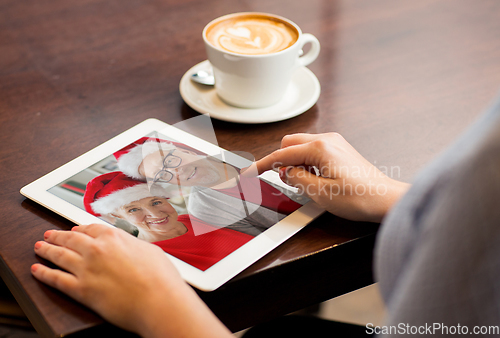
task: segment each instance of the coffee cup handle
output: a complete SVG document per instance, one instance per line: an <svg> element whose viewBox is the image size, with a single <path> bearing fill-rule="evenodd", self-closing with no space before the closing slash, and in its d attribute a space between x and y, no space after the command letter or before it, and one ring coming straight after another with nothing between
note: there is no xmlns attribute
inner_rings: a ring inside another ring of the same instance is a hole
<svg viewBox="0 0 500 338"><path fill-rule="evenodd" d="M304 55L300 57L299 56L298 62L299 60L299 66L307 66L313 62L318 56L320 51L320 44L318 40L314 35L307 33L306 33L302 35L301 40L301 45L300 50L301 48L301 51L305 44L310 43L311 43L311 49Z"/></svg>

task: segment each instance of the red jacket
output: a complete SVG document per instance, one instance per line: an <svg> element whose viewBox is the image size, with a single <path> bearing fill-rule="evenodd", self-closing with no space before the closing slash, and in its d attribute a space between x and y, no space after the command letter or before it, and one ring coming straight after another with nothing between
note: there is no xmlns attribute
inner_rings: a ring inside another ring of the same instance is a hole
<svg viewBox="0 0 500 338"><path fill-rule="evenodd" d="M253 237L244 233L224 228L217 228L192 216L186 214L178 216L178 220L186 226L188 230L185 234L171 239L155 242L153 243L160 247L166 252L192 266L204 271L252 239Z"/></svg>
<svg viewBox="0 0 500 338"><path fill-rule="evenodd" d="M218 190L218 191L230 196L256 204L278 212L282 214L288 215L303 206L292 200L284 194L269 184L261 180L257 177L246 177L240 176L238 185L231 188L223 189Z"/></svg>

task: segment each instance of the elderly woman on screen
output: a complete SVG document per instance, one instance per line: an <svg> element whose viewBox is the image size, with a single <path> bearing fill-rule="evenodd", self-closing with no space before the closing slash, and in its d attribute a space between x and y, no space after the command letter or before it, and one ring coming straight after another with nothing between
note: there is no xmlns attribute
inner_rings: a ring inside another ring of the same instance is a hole
<svg viewBox="0 0 500 338"><path fill-rule="evenodd" d="M186 227L177 219L178 213L168 201L167 191L155 186L149 189L148 185L130 178L124 175L120 172L113 172L98 176L89 182L86 188L84 199L84 204L86 211L98 217L104 216L107 218L112 217L124 220L140 229L138 237L147 241L152 242L173 238L181 235L186 232Z"/></svg>
<svg viewBox="0 0 500 338"><path fill-rule="evenodd" d="M111 172L97 177L89 182L85 191L84 202L85 207L88 212L98 217L109 216L127 221L139 229L139 238L158 245L166 252L200 269L205 270L250 240L253 236L229 229L215 227L194 217L187 214L179 215L175 209L168 201L167 191L156 185L149 187L148 184L131 178L120 172Z"/></svg>

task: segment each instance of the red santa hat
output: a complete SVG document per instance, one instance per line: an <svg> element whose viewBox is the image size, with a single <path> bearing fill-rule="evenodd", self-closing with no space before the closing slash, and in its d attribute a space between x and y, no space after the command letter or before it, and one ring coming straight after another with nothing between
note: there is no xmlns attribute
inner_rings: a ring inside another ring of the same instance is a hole
<svg viewBox="0 0 500 338"><path fill-rule="evenodd" d="M182 148L199 155L207 155L193 148L181 143L150 137L143 137L114 153L116 159L118 164L118 168L125 174L132 178L144 181L147 178L139 173L139 167L146 156L160 150L167 151L178 148Z"/></svg>
<svg viewBox="0 0 500 338"><path fill-rule="evenodd" d="M96 177L90 181L87 185L84 196L84 204L86 211L96 216L111 214L121 207L132 202L140 200L144 198L155 196L167 198L167 192L159 186L154 185L149 189L148 184L131 178L118 171L104 174Z"/></svg>

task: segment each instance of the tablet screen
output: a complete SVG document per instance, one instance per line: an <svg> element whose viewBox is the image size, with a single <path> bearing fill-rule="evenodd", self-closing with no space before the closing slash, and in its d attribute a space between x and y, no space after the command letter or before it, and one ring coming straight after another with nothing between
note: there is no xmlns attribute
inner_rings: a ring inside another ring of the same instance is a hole
<svg viewBox="0 0 500 338"><path fill-rule="evenodd" d="M93 215L142 239L160 246L165 252L202 271L206 270L301 207L308 200L257 177L244 177L239 175L241 169L216 155L209 156L202 151L159 133L150 133L66 179L48 190L52 194Z"/></svg>

